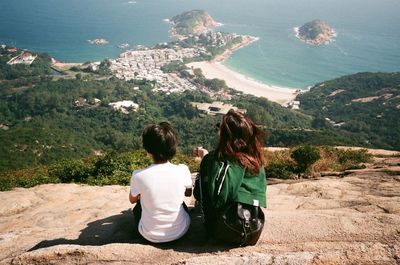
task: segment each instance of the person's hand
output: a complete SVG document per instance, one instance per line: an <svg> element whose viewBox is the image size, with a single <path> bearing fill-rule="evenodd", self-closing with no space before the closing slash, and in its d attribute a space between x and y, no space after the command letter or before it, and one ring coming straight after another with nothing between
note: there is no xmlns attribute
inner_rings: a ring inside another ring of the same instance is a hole
<svg viewBox="0 0 400 265"><path fill-rule="evenodd" d="M207 150L201 146L199 146L193 149L193 155L197 158L203 159L204 156L208 154L208 150Z"/></svg>

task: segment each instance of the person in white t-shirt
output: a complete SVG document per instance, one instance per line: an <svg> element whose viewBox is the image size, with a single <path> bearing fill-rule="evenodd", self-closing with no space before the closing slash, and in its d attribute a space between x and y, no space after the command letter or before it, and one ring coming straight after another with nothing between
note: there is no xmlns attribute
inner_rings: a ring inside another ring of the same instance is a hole
<svg viewBox="0 0 400 265"><path fill-rule="evenodd" d="M134 171L131 178L131 185L129 195L129 199L132 204L136 203L133 210L136 223L139 219L137 230L148 241L155 243L169 242L180 238L188 231L190 224L190 217L186 206L184 203L184 196L191 196L192 188L192 182L190 172L186 165L176 165L169 162L176 153L177 139L176 133L169 123L163 121L162 123L150 125L145 128L142 135L143 147L151 157L154 163L145 169Z"/></svg>

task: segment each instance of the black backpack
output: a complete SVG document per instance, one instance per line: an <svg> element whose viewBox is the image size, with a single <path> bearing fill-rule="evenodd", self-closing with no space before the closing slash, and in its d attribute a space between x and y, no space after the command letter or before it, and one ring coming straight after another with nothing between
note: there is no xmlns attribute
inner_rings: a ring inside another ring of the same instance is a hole
<svg viewBox="0 0 400 265"><path fill-rule="evenodd" d="M250 245L255 245L257 242L263 230L265 219L264 213L260 207L241 203L239 202L235 202L223 209L217 210L217 220L215 229L216 229L215 237L219 240L228 243L241 246Z"/></svg>

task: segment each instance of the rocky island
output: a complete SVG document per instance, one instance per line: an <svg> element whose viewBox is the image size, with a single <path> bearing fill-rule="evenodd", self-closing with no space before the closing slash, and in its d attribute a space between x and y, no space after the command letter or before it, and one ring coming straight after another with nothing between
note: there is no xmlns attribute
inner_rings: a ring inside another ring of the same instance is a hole
<svg viewBox="0 0 400 265"><path fill-rule="evenodd" d="M93 40L88 40L89 43L93 45L104 45L108 44L108 41L106 39L102 38L98 38Z"/></svg>
<svg viewBox="0 0 400 265"><path fill-rule="evenodd" d="M297 27L294 29L296 33L296 37L305 43L312 45L319 45L328 44L332 41L336 34L332 28L324 22L318 19L308 22L299 28Z"/></svg>
<svg viewBox="0 0 400 265"><path fill-rule="evenodd" d="M202 10L192 10L180 14L175 16L171 19L169 21L173 24L173 28L171 30L171 34L175 36L185 36L193 34L200 34L220 25L220 24L213 20L213 19L206 11Z"/></svg>

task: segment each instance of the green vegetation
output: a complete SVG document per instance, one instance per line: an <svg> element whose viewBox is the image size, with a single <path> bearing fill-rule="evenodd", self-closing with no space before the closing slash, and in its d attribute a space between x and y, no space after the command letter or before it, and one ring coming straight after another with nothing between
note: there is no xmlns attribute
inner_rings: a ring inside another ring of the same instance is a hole
<svg viewBox="0 0 400 265"><path fill-rule="evenodd" d="M359 73L320 83L314 86L309 92L300 95L296 98L301 102L301 108L303 112L314 117L312 124L315 130L328 131L337 135L345 135L349 139L354 139L353 145L399 150L400 148L400 119L398 118L400 114L400 73Z"/></svg>
<svg viewBox="0 0 400 265"><path fill-rule="evenodd" d="M50 74L51 71L50 66L51 58L46 54L39 54L35 61L30 65L21 64L13 65L8 65L7 62L12 58L20 54L23 51L19 50L16 52L8 52L7 49L0 48L0 80L12 80L19 79L22 83L26 79L39 76L44 75Z"/></svg>
<svg viewBox="0 0 400 265"><path fill-rule="evenodd" d="M290 157L296 161L296 171L299 175L306 172L309 168L314 163L321 158L318 149L312 146L308 145L302 145L304 146L300 146L293 150Z"/></svg>
<svg viewBox="0 0 400 265"><path fill-rule="evenodd" d="M362 163L366 163L370 162L371 158L371 154L370 156L365 148L360 150L340 150L338 153L338 162L346 169L358 169Z"/></svg>
<svg viewBox="0 0 400 265"><path fill-rule="evenodd" d="M175 45L184 48L188 48L199 47L204 48L206 52L201 55L197 57L191 58L185 58L183 63L187 63L195 61L208 61L213 59L217 55L221 54L228 49L232 48L233 46L242 42L242 36L230 33L222 32L215 32L209 31L194 35L186 36L185 38L170 42L157 44L152 48L157 49L169 48L174 49ZM171 64L163 67L167 72L178 71L185 68L181 62L172 62Z"/></svg>
<svg viewBox="0 0 400 265"><path fill-rule="evenodd" d="M32 65L6 65L7 61L16 54L1 49L0 65L0 187L3 191L17 186L28 187L42 183L73 182L95 184L128 184L131 171L148 165L149 161L141 150L141 133L146 124L169 121L179 134L179 153L174 161L188 164L194 172L199 164L187 155L196 146L201 145L208 149L215 147L217 135L214 128L220 117L201 114L192 106L192 102L210 102L223 99L202 92L189 91L179 94L154 93L153 88L158 84L146 80L124 81L112 77L108 79L107 60L101 63L101 72L96 73L77 67L69 71L75 78L68 76L53 76L48 55L40 55ZM211 91L223 90L232 96L228 102L247 111L248 115L268 133L266 146L331 145L356 145L400 149L399 91L400 73L386 74L361 73L317 84L310 91L297 97L301 102L302 112L287 109L265 99L243 94L229 89L223 80L215 79L207 80L198 69L193 69L193 75L186 71L183 64L175 62L165 66L167 71L176 72ZM370 158L364 151L339 151L326 148L318 148L321 159L314 163L310 152L291 157L291 152L276 153L272 156L267 155L267 177L290 178L296 172L304 171L308 174L329 170L342 170L358 167ZM126 113L113 109L108 103L129 99L140 105L137 111L131 109ZM307 163L300 159L310 157Z"/></svg>
<svg viewBox="0 0 400 265"><path fill-rule="evenodd" d="M80 159L66 159L57 162L49 166L41 166L28 169L20 169L0 172L0 191L4 191L17 187L30 187L41 184L54 183L79 183L93 185L129 185L131 175L134 170L141 169L147 167L151 162L143 150L119 153L115 152L111 152L100 156L91 156ZM310 166L307 170L305 176L311 176L323 171L333 171L359 168L361 163L369 162L371 156L364 150L339 150L334 148L324 147L315 148L322 158ZM298 153L299 148L291 150L275 151L276 152L265 151L264 154L266 162L266 174L268 178L278 178L287 179L296 176L296 163L292 157L294 153ZM178 152L171 162L177 164L181 163L189 166L190 172L196 172L199 167L200 161L196 160L190 155Z"/></svg>
<svg viewBox="0 0 400 265"><path fill-rule="evenodd" d="M180 94L153 93L154 82L142 81L124 81L113 78L104 79L86 72L83 79L55 78L47 74L0 81L0 157L0 171L21 169L53 164L58 161L85 158L95 153L112 151L123 152L141 149L141 134L145 125L165 120L171 122L179 133L179 149L185 153L191 152L192 148L200 144L209 149L216 143L215 124L219 121L219 117L201 115L192 105L191 102L210 102L216 99L211 99L209 95L197 92L187 92ZM238 94L232 100L234 104L247 109L249 114L259 125L269 128L289 129L294 128L310 128L311 117L284 108L267 100ZM198 82L212 90L228 89L224 81L216 79L208 80L200 73L195 72L192 82ZM139 105L138 111L131 110L126 114L111 108L108 103L130 99ZM13 70L19 66L9 66ZM77 68L75 74L81 73Z"/></svg>
<svg viewBox="0 0 400 265"><path fill-rule="evenodd" d="M8 190L15 187L31 187L39 184L54 183L80 183L92 185L129 185L132 171L145 168L152 163L143 150L121 153L112 152L102 156L93 156L81 159L72 159L60 161L48 167L39 167L32 169L19 170L4 172L0 172L0 191ZM180 163L188 165L191 172L197 171L200 161L195 160L193 157L187 156L179 152L171 162L178 164Z"/></svg>
<svg viewBox="0 0 400 265"><path fill-rule="evenodd" d="M291 178L294 174L295 170L294 165L291 163L278 162L280 161L276 162L273 162L268 165L265 169L267 178L272 178L287 179Z"/></svg>
<svg viewBox="0 0 400 265"><path fill-rule="evenodd" d="M328 171L342 172L346 170L363 168L363 164L371 162L371 156L366 149L354 150L343 150L325 146L320 147L304 146L304 145L295 148L272 152L267 150L264 155L266 163L266 174L267 178L277 178L284 179L293 178L299 175L309 177L318 176L321 172Z"/></svg>
<svg viewBox="0 0 400 265"><path fill-rule="evenodd" d="M179 61L174 61L161 67L161 70L166 73L177 72L187 69L186 65L183 62Z"/></svg>

